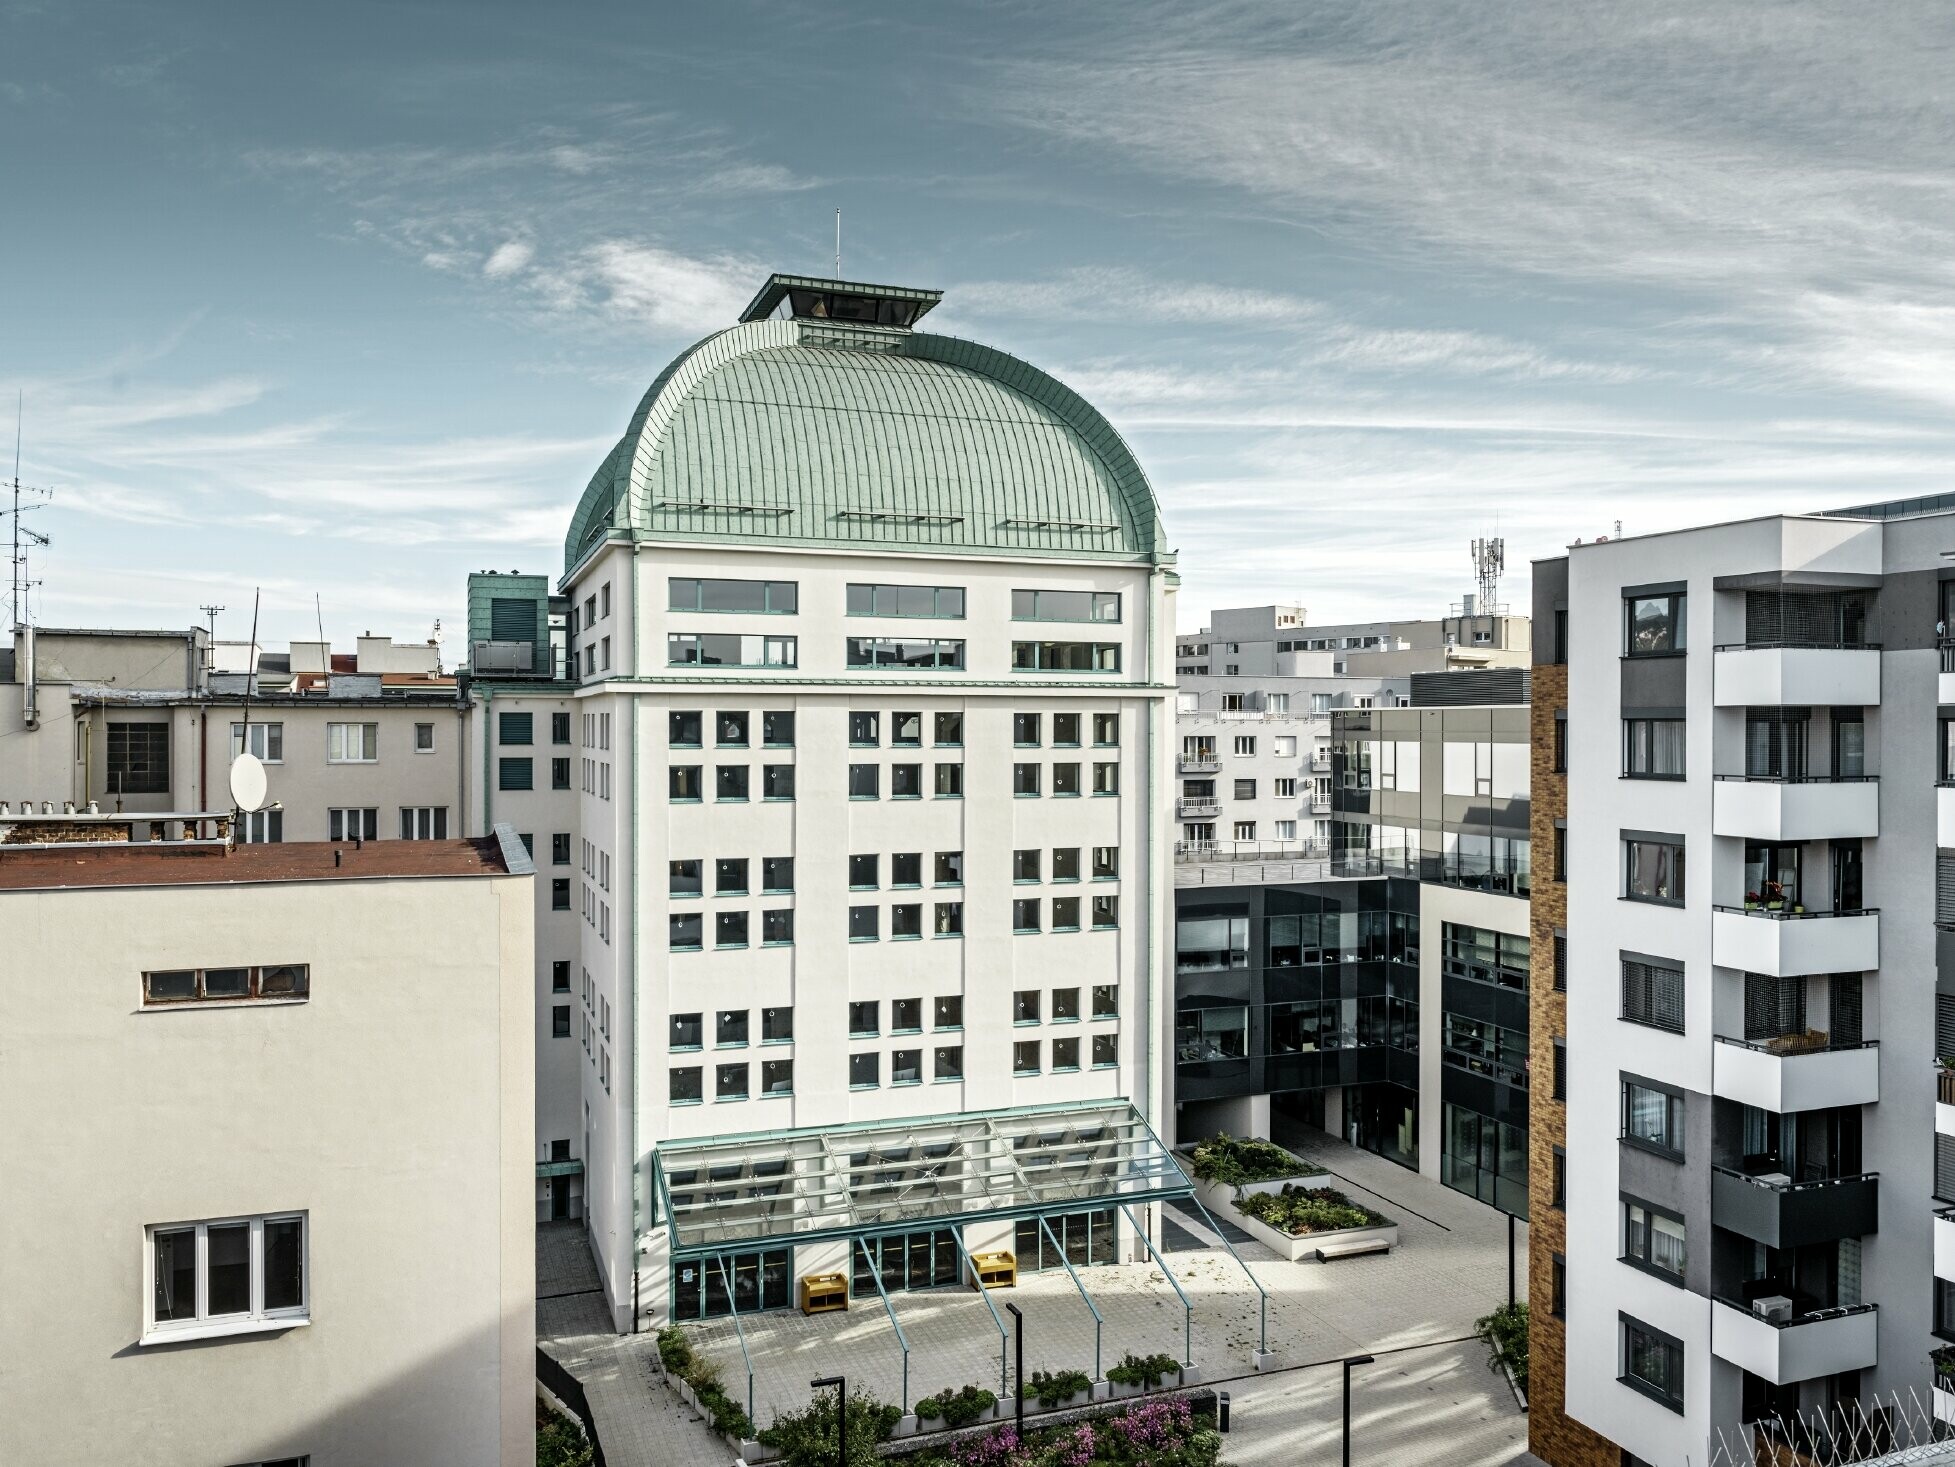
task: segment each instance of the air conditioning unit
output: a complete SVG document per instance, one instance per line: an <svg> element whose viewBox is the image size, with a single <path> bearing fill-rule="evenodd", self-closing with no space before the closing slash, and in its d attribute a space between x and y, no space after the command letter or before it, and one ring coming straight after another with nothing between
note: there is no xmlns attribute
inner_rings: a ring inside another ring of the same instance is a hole
<svg viewBox="0 0 1955 1467"><path fill-rule="evenodd" d="M1793 1302L1789 1297L1778 1295L1759 1297L1753 1303L1754 1312L1769 1322L1782 1325L1790 1322L1793 1310Z"/></svg>

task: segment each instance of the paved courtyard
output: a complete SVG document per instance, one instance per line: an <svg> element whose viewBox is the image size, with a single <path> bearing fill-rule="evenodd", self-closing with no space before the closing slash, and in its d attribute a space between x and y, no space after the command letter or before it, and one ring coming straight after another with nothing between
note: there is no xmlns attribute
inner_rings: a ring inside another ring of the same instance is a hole
<svg viewBox="0 0 1955 1467"><path fill-rule="evenodd" d="M1525 1418L1471 1336L1472 1321L1505 1301L1507 1229L1503 1215L1388 1162L1325 1137L1294 1148L1332 1171L1338 1186L1401 1223L1401 1244L1390 1256L1356 1256L1332 1264L1288 1263L1254 1242L1236 1245L1270 1295L1268 1328L1275 1364L1257 1376L1250 1358L1258 1337L1258 1295L1240 1268L1190 1208L1172 1217L1166 1260L1194 1305L1192 1355L1206 1382L1230 1389L1238 1419L1224 1456L1239 1466L1336 1460L1341 1376L1332 1362L1364 1352L1379 1358L1360 1372L1354 1394L1354 1462L1504 1464L1524 1460ZM573 1294L539 1303L539 1330L547 1347L585 1380L611 1464L721 1461L726 1449L689 1421L658 1382L652 1336L608 1336L592 1296ZM809 1378L841 1371L856 1388L893 1402L903 1398L903 1355L881 1300L853 1300L846 1315L765 1314L741 1321L754 1370L754 1415L762 1422L807 1403ZM1001 1336L981 1295L966 1288L890 1295L909 1345L909 1401L970 1382L999 1389ZM1183 1354L1184 1309L1171 1287L1150 1263L1082 1268L1081 1279L1102 1314L1100 1370L1129 1352ZM1008 1300L1025 1311L1026 1369L1095 1369L1094 1318L1064 1270L1022 1275L1018 1288L991 1294L1000 1311ZM729 1393L745 1396L747 1372L736 1327L721 1320L687 1327L696 1347L720 1363ZM1525 1226L1520 1227L1519 1285L1525 1298Z"/></svg>

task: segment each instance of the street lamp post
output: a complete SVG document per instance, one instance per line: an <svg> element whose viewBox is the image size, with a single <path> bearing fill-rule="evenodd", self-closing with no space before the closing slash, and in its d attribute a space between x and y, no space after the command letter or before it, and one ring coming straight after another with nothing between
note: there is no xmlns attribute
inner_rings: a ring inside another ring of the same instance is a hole
<svg viewBox="0 0 1955 1467"><path fill-rule="evenodd" d="M838 1431L838 1467L845 1467L848 1462L846 1447L846 1381L844 1376L838 1375L810 1380L811 1389L818 1390L833 1387L837 1389ZM1347 1416L1348 1412L1348 1379L1347 1375Z"/></svg>
<svg viewBox="0 0 1955 1467"><path fill-rule="evenodd" d="M1351 1467L1351 1378L1354 1367L1374 1363L1374 1356L1360 1355L1343 1359L1343 1414L1342 1459L1343 1467Z"/></svg>
<svg viewBox="0 0 1955 1467"><path fill-rule="evenodd" d="M1510 1309L1516 1304L1516 1215L1510 1212L1508 1218L1508 1305Z"/></svg>
<svg viewBox="0 0 1955 1467"><path fill-rule="evenodd" d="M1011 1302L1004 1306L1014 1319L1015 1363L1014 1367L1015 1415L1015 1435L1022 1445L1024 1438L1023 1419L1025 1386L1023 1370L1023 1317L1020 1308Z"/></svg>

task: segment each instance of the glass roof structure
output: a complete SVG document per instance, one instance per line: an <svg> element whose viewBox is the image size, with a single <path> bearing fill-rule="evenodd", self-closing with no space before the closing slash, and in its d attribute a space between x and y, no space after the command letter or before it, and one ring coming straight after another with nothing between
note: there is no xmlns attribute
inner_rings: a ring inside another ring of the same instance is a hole
<svg viewBox="0 0 1955 1467"><path fill-rule="evenodd" d="M873 1122L846 1126L663 1142L654 1151L656 1194L675 1258L1098 1208L1191 1196L1192 1183L1137 1110L1126 1100Z"/></svg>

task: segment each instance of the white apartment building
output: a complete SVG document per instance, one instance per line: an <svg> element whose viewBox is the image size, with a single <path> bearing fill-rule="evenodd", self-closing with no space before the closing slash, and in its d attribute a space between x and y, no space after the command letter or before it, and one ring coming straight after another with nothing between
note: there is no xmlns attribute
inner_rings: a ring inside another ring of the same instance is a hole
<svg viewBox="0 0 1955 1467"><path fill-rule="evenodd" d="M938 293L774 276L736 324L687 350L658 378L584 497L567 538L564 581L576 678L575 973L588 1229L618 1328L790 1304L797 1276L831 1270L922 1288L963 1278L969 1252L1015 1248L1021 1268L1132 1254L1131 1224L1182 1183L1163 1149L1168 942L1173 562L1146 477L1103 417L1059 383L1002 351L911 330Z"/></svg>
<svg viewBox="0 0 1955 1467"><path fill-rule="evenodd" d="M1636 1462L1711 1462L1718 1437L1746 1426L1767 1450L1780 1418L1839 1423L1934 1384L1935 1341L1955 1338L1955 1105L1937 1103L1936 1059L1955 1051L1955 995L1944 934L1955 921L1955 803L1949 802L1955 682L1946 648L1955 513L1912 501L1823 516L1778 516L1573 547L1564 563L1542 562L1567 667L1566 715L1551 757L1566 768L1567 808L1554 877L1565 876L1566 1028L1555 1054L1556 1099L1566 1099L1565 1250L1554 1308L1566 1318L1565 1414Z"/></svg>
<svg viewBox="0 0 1955 1467"><path fill-rule="evenodd" d="M0 816L0 1032L7 1036L0 1094L8 1119L0 1160L16 1183L1 1191L0 1456L13 1463L367 1467L379 1463L514 1467L534 1460L534 1355L529 863L511 831L485 840L231 845L227 816Z"/></svg>
<svg viewBox="0 0 1955 1467"><path fill-rule="evenodd" d="M1176 718L1178 781L1174 815L1179 831L1177 853L1184 861L1253 856L1327 855L1330 849L1332 714L1336 710L1402 706L1410 700L1408 678L1307 677L1245 674L1238 676L1183 675L1177 679Z"/></svg>
<svg viewBox="0 0 1955 1467"><path fill-rule="evenodd" d="M1411 673L1466 668L1526 666L1532 637L1528 617L1510 615L1504 603L1481 604L1470 594L1444 618L1311 626L1304 607L1284 604L1216 610L1202 631L1176 637L1175 657L1177 676L1312 676L1403 677Z"/></svg>

